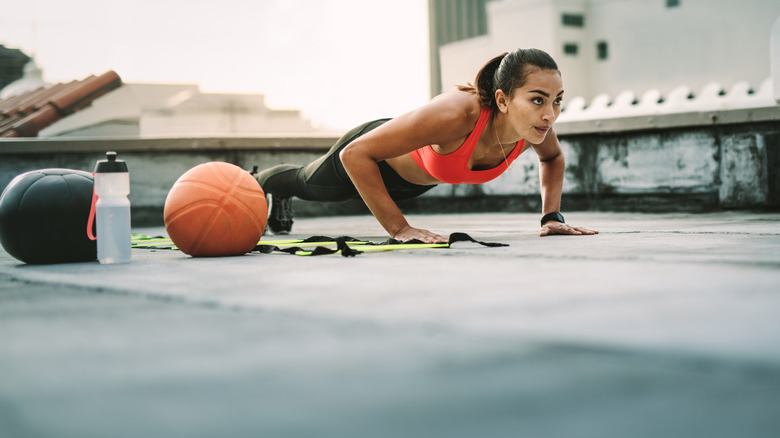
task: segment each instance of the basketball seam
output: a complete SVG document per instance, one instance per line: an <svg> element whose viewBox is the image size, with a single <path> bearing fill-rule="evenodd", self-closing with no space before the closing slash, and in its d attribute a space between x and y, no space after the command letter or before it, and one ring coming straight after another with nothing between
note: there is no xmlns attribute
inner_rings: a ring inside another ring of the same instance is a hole
<svg viewBox="0 0 780 438"><path fill-rule="evenodd" d="M244 173L238 172L231 183L231 190L228 194L232 196L234 192L242 193L246 190L244 188L238 185L244 177ZM254 218L254 211L245 204L238 200L234 200L234 203L237 207L245 212L249 218ZM263 230L260 230L257 221L253 220L253 226L254 224L258 233L262 234ZM233 236L233 246L236 246L235 236ZM241 189L240 191L235 189Z"/></svg>
<svg viewBox="0 0 780 438"><path fill-rule="evenodd" d="M193 209L190 207L199 207L204 204L211 204L220 205L216 201L209 199L201 200L192 202L180 208L174 213L168 216L168 222L173 222L179 219L179 217L191 211Z"/></svg>
<svg viewBox="0 0 780 438"><path fill-rule="evenodd" d="M198 251L204 242L203 237L209 233L213 227L217 219L218 214L213 214L204 225L196 237L196 245L190 250L193 252ZM218 213L223 213L227 197L233 193L234 187L231 185L228 191L221 190L221 196L218 203L219 207ZM215 169L209 169L213 175L217 173ZM217 179L223 175L216 175ZM231 247L233 246L233 242L231 242ZM229 179L227 182L232 183ZM213 186L208 186L213 188Z"/></svg>
<svg viewBox="0 0 780 438"><path fill-rule="evenodd" d="M197 185L205 188L209 188L213 189L218 192L222 193L223 192L220 188L206 183L202 181L185 179L185 180L177 181L177 183L184 183ZM235 188L237 192L245 195L249 195L255 197L259 197L265 199L265 196L254 192L250 189L239 186ZM230 180L226 183L232 183Z"/></svg>
<svg viewBox="0 0 780 438"><path fill-rule="evenodd" d="M247 213L249 217L254 217L254 211L248 206L243 202L236 201L236 205L246 213ZM262 233L264 231L258 226L260 225L257 221L253 221L258 230L259 233ZM240 173L236 175L235 181L237 181L242 178L243 178L243 174ZM257 193L257 197L261 197L265 202L265 197L258 194Z"/></svg>

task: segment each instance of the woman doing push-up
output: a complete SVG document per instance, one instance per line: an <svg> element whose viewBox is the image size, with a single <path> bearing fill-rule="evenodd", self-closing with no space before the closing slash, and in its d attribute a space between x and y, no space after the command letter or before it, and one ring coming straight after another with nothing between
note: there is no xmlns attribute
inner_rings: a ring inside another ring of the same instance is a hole
<svg viewBox="0 0 780 438"><path fill-rule="evenodd" d="M514 160L528 148L533 148L539 159L542 206L541 236L556 234L584 235L598 232L566 224L560 210L565 163L560 144L552 127L560 113L563 94L561 74L554 60L546 53L537 49L519 49L488 61L478 73L474 83L440 95L424 106L393 119L383 119L366 123L348 132L322 157L305 166L283 164L260 172L255 176L265 192L271 194L272 205L268 225L274 233L290 232L292 226L291 197L320 201L343 201L360 196L375 217L392 238L403 241L415 239L429 243L447 241L442 235L410 225L394 201L418 196L439 184L480 184L494 179L507 170Z"/></svg>

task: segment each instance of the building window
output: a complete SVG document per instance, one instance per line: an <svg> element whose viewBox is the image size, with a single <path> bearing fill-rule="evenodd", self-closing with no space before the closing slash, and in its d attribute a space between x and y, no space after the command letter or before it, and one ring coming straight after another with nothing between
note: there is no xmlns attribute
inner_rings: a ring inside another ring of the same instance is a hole
<svg viewBox="0 0 780 438"><path fill-rule="evenodd" d="M562 22L563 26L578 27L584 27L584 15L580 14L564 13L562 16Z"/></svg>
<svg viewBox="0 0 780 438"><path fill-rule="evenodd" d="M680 0L666 0L666 7L668 8L679 7L680 5Z"/></svg>
<svg viewBox="0 0 780 438"><path fill-rule="evenodd" d="M608 43L605 41L599 41L597 44L597 59L600 60L604 60L608 59Z"/></svg>
<svg viewBox="0 0 780 438"><path fill-rule="evenodd" d="M576 43L564 43L563 48L563 53L566 55L576 56L578 53L578 44Z"/></svg>

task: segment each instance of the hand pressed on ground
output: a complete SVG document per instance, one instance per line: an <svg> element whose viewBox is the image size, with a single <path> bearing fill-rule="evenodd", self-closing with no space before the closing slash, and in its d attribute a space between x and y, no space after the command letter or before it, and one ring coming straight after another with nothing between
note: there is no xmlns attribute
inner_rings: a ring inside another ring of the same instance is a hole
<svg viewBox="0 0 780 438"><path fill-rule="evenodd" d="M444 243L448 242L448 239L440 235L424 229L420 229L407 226L402 229L393 236L393 238L404 242L415 239L427 243Z"/></svg>
<svg viewBox="0 0 780 438"><path fill-rule="evenodd" d="M573 226L563 223L555 221L549 221L544 224L540 232L540 237L551 235L591 235L598 234L598 231L580 227Z"/></svg>

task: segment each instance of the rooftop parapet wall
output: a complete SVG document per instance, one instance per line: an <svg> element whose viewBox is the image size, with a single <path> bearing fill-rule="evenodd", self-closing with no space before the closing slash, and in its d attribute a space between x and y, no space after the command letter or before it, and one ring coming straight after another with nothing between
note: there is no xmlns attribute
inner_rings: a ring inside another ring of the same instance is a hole
<svg viewBox="0 0 780 438"><path fill-rule="evenodd" d="M64 168L93 172L97 160L103 159L106 151L116 151L119 158L127 162L130 175L130 198L134 225L162 225L162 211L168 192L178 177L191 168L204 162L217 161L230 162L248 170L256 166L262 168L284 163L303 163L316 159L335 142L336 137L306 136L302 136L162 138L28 138L0 139L0 189L4 189L15 176L27 171L46 168ZM307 214L320 215L326 214L326 210L315 206L302 211Z"/></svg>

